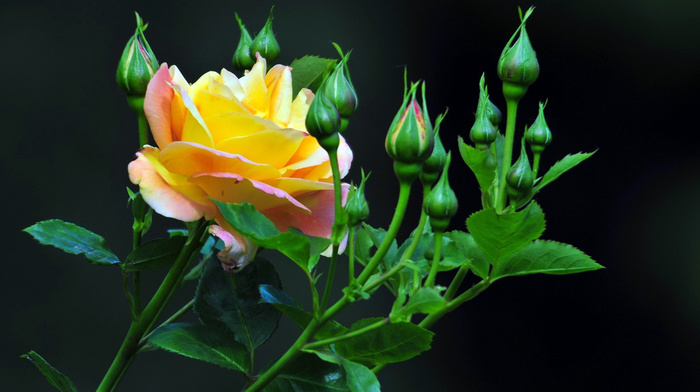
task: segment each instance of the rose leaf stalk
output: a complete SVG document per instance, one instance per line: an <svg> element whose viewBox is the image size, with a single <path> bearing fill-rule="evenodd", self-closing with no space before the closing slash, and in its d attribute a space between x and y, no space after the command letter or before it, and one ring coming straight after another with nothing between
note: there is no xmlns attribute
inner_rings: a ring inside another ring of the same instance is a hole
<svg viewBox="0 0 700 392"><path fill-rule="evenodd" d="M344 226L343 217L342 196L341 179L338 162L337 148L327 150L332 171L334 186L334 223L332 229L332 252L328 275L321 303L320 309L325 310L332 287L337 262L339 247L338 240Z"/></svg>
<svg viewBox="0 0 700 392"><path fill-rule="evenodd" d="M205 232L208 224L202 220L197 229L191 231L185 244L178 257L156 292L137 320L133 320L125 338L114 360L97 389L98 392L106 392L113 391L138 350L140 342L162 311L166 304L193 255L197 252L202 245L201 239Z"/></svg>

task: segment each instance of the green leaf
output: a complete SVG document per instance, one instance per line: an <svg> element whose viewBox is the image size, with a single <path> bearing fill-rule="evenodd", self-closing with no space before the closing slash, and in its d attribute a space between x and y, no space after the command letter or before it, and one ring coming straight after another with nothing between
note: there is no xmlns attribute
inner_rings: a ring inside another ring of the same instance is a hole
<svg viewBox="0 0 700 392"><path fill-rule="evenodd" d="M578 249L570 245L552 241L539 240L531 243L512 255L494 268L492 275L493 281L505 277L541 273L556 275L563 275L595 270L604 268Z"/></svg>
<svg viewBox="0 0 700 392"><path fill-rule="evenodd" d="M545 228L544 214L538 203L532 202L524 209L516 213L499 215L491 208L479 211L471 215L467 220L467 227L474 240L492 265L497 265L499 261L503 260L536 239L540 237Z"/></svg>
<svg viewBox="0 0 700 392"><path fill-rule="evenodd" d="M204 267L196 292L194 308L203 324L212 325L230 331L238 342L244 345L249 352L264 343L269 338L276 328L281 315L275 308L266 303L260 303L260 296L258 287L263 284L267 284L277 288L281 287L279 278L273 267L267 260L257 257L254 261L236 274L225 272L216 258L211 258Z"/></svg>
<svg viewBox="0 0 700 392"><path fill-rule="evenodd" d="M214 200L228 223L241 234L251 239L259 245L265 248L276 249L291 259L305 271L310 271L317 260L321 252L331 244L329 239L317 237L312 238L303 234L297 230L291 230L282 234L267 217L255 210L254 206L248 203L234 204L221 202Z"/></svg>
<svg viewBox="0 0 700 392"><path fill-rule="evenodd" d="M461 231L454 231L445 233L444 237L451 239L451 243L442 249L446 259L452 257L456 258L459 256L463 261L467 263L472 272L483 279L487 277L489 273L490 265L486 257L478 246L474 240L472 235Z"/></svg>
<svg viewBox="0 0 700 392"><path fill-rule="evenodd" d="M33 363L45 377L49 382L53 386L62 392L77 392L76 388L69 378L54 368L42 357L38 353L31 351L21 356L21 357L27 359Z"/></svg>
<svg viewBox="0 0 700 392"><path fill-rule="evenodd" d="M272 305L287 316L303 330L306 328L313 318L312 314L303 310L294 300L281 290L270 285L262 284L259 289L261 296L261 301ZM330 320L313 336L318 340L320 340L340 335L346 333L347 329L335 321Z"/></svg>
<svg viewBox="0 0 700 392"><path fill-rule="evenodd" d="M315 354L300 354L300 355L286 367L282 371L274 380L263 389L264 392L350 392L342 368L335 364L321 360Z"/></svg>
<svg viewBox="0 0 700 392"><path fill-rule="evenodd" d="M332 70L335 66L337 61L334 59L327 59L308 55L299 59L295 59L290 66L293 69L292 76L293 96L295 97L302 88L307 88L315 92L323 81L326 74Z"/></svg>
<svg viewBox="0 0 700 392"><path fill-rule="evenodd" d="M417 313L422 313L426 314L438 311L446 306L446 302L437 289L430 287L421 287L411 295L406 305L400 310L394 314L391 315L392 319L404 317Z"/></svg>
<svg viewBox="0 0 700 392"><path fill-rule="evenodd" d="M360 227L357 231L355 238L355 258L361 265L366 266L370 259L370 252L374 244L370 236L368 229L364 227Z"/></svg>
<svg viewBox="0 0 700 392"><path fill-rule="evenodd" d="M326 351L313 351L322 360L342 366L345 372L347 383L347 385L352 392L380 392L380 385L374 373L367 367L361 364L343 358L332 352Z"/></svg>
<svg viewBox="0 0 700 392"><path fill-rule="evenodd" d="M245 373L249 373L251 368L250 357L245 347L234 339L231 334L216 327L199 324L175 323L161 326L155 330L149 339L150 343L162 349L188 357Z"/></svg>
<svg viewBox="0 0 700 392"><path fill-rule="evenodd" d="M144 243L127 256L124 263L124 269L128 272L149 270L163 268L172 265L177 258L188 237L177 236L175 237L158 239Z"/></svg>
<svg viewBox="0 0 700 392"><path fill-rule="evenodd" d="M489 150L479 150L464 142L463 138L460 136L458 139L460 153L464 161L474 174L479 184L480 188L483 192L487 192L496 177L496 167L487 164L487 157L493 153Z"/></svg>
<svg viewBox="0 0 700 392"><path fill-rule="evenodd" d="M334 344L335 351L342 357L348 360L368 365L375 365L405 361L429 349L434 333L412 323L403 321L383 325L364 334L340 341ZM362 319L351 326L350 331L354 331L363 328L382 319L380 318Z"/></svg>
<svg viewBox="0 0 700 392"><path fill-rule="evenodd" d="M391 244L383 259L383 263L380 263L380 267L382 267L386 270L390 269L399 259L399 255L398 246L396 240L394 239ZM363 226L367 232L372 242L375 247L379 248L387 234L385 230L381 228L374 228L363 222ZM385 271L380 268L381 272Z"/></svg>
<svg viewBox="0 0 700 392"><path fill-rule="evenodd" d="M542 178L542 180L534 187L534 191L538 192L548 184L555 180L564 173L574 167L594 154L596 151L588 153L578 153L566 156L561 160L555 163Z"/></svg>
<svg viewBox="0 0 700 392"><path fill-rule="evenodd" d="M88 230L74 224L55 219L39 222L23 230L31 235L42 244L47 245L52 245L70 254L83 254L92 263L98 265L111 265L120 263L119 259L113 253L107 246L104 238Z"/></svg>

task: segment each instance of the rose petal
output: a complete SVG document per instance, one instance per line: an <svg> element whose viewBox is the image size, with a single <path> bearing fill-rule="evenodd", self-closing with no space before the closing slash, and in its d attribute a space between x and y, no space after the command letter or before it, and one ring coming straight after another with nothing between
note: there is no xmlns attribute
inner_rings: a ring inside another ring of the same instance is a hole
<svg viewBox="0 0 700 392"><path fill-rule="evenodd" d="M244 136L233 137L223 141L216 145L216 149L232 154L239 154L255 162L268 164L279 169L283 168L289 160L295 153L306 136L304 132L288 129L268 129Z"/></svg>
<svg viewBox="0 0 700 392"><path fill-rule="evenodd" d="M164 63L154 75L149 83L144 100L144 111L149 123L154 138L157 145L161 148L163 148L173 141L173 137L171 127L171 103L173 99L173 90L169 85L172 79L168 69L167 64Z"/></svg>
<svg viewBox="0 0 700 392"><path fill-rule="evenodd" d="M204 121L190 96L180 85L171 85L171 86L180 96L184 105L187 110L183 126L181 140L201 144L208 147L213 147L214 144L213 139Z"/></svg>
<svg viewBox="0 0 700 392"><path fill-rule="evenodd" d="M184 221L195 221L204 216L209 220L216 215L216 207L208 198L202 189L188 182L187 177L168 172L159 161L159 151L155 148L146 146L136 154L137 158L128 165L129 176L132 183L138 185L145 201L158 213L164 216Z"/></svg>
<svg viewBox="0 0 700 392"><path fill-rule="evenodd" d="M280 172L272 166L253 162L240 155L230 154L200 145L186 142L173 142L160 152L160 162L171 172L191 176L201 173L210 172L236 173L244 177L259 180L280 177Z"/></svg>
<svg viewBox="0 0 700 392"><path fill-rule="evenodd" d="M225 271L233 273L238 272L244 268L254 257L258 248L257 244L242 236L233 230L228 230L216 225L213 225L208 228L210 234L222 240L224 244L224 249L217 253L217 255Z"/></svg>
<svg viewBox="0 0 700 392"><path fill-rule="evenodd" d="M257 61L248 73L243 77L238 79L245 92L245 96L241 101L254 115L264 118L268 118L270 105L270 101L265 81L266 63L265 59L256 53Z"/></svg>
<svg viewBox="0 0 700 392"><path fill-rule="evenodd" d="M265 78L265 82L269 93L270 101L269 118L281 127L287 127L290 120L292 105L292 76L290 66L275 65L267 74Z"/></svg>
<svg viewBox="0 0 700 392"><path fill-rule="evenodd" d="M302 88L293 102L292 105L289 122L286 127L299 130L307 132L305 122L309 107L315 95L308 89Z"/></svg>

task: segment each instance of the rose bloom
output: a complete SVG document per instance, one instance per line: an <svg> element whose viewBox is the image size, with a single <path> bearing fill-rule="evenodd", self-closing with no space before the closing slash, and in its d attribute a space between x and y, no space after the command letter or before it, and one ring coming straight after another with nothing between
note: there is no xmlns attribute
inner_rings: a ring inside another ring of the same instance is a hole
<svg viewBox="0 0 700 392"><path fill-rule="evenodd" d="M330 238L334 214L334 194L328 153L306 132L305 118L314 95L309 89L302 89L296 97L292 96L292 70L289 66L276 65L266 72L266 60L258 55L256 64L241 79L224 69L220 73L208 72L190 86L176 66L163 65L150 81L145 97L144 108L157 148L145 145L128 166L130 180L138 185L145 201L159 214L183 221L195 221L201 218L214 219L217 224L210 227L210 233L223 240L226 248L217 255L226 269L236 271L244 267L255 254L257 246L237 233L223 218L212 199L230 203L248 202L273 222L281 232L295 226L307 235ZM338 152L341 177L348 173L353 153L342 138ZM348 185L343 185L343 203L347 195Z"/></svg>

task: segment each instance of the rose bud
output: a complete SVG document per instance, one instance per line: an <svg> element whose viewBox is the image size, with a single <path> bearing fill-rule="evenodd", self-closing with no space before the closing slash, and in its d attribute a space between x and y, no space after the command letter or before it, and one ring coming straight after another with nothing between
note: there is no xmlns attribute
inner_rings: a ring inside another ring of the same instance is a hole
<svg viewBox="0 0 700 392"><path fill-rule="evenodd" d="M532 152L536 154L541 154L544 150L552 141L552 134L546 122L543 111L546 106L546 103L539 102L539 113L534 122L530 127L525 134L525 139L529 144Z"/></svg>
<svg viewBox="0 0 700 392"><path fill-rule="evenodd" d="M498 132L492 119L494 113L491 106L496 107L490 102L485 83L485 79L483 73L480 82L480 92L475 122L471 129L469 134L470 138L477 148L481 150L489 149L492 142L495 141ZM500 118L500 110L497 112Z"/></svg>
<svg viewBox="0 0 700 392"><path fill-rule="evenodd" d="M434 232L444 232L447 228L452 217L456 214L458 206L458 201L456 196L449 184L448 175L448 171L451 159L451 153L448 153L444 167L440 178L435 186L430 192L426 198L424 207L426 213L430 219L430 224Z"/></svg>
<svg viewBox="0 0 700 392"><path fill-rule="evenodd" d="M135 32L126 45L118 65L116 76L116 81L120 89L129 96L141 97L139 101L142 107L143 100L148 84L158 68L158 63L154 54L144 35L144 32L148 25L144 25L142 20L138 13L136 13L137 28Z"/></svg>
<svg viewBox="0 0 700 392"><path fill-rule="evenodd" d="M351 190L346 203L346 208L348 215L348 227L352 228L357 226L366 220L369 216L370 211L365 195L365 183L369 176L369 173L366 177L363 169L362 172L362 179L359 187Z"/></svg>
<svg viewBox="0 0 700 392"><path fill-rule="evenodd" d="M499 77L503 82L503 92L507 100L519 101L525 94L529 85L535 82L538 77L540 71L538 61L526 30L525 24L535 7L531 7L526 13L524 18L521 13L521 24L506 45L499 59L497 68ZM519 38L511 45L517 34Z"/></svg>
<svg viewBox="0 0 700 392"><path fill-rule="evenodd" d="M447 154L439 136L440 125L447 112L445 112L437 117L434 132L434 144L433 151L429 157L424 161L420 175L421 182L425 185L432 186L438 179L440 173L445 165Z"/></svg>
<svg viewBox="0 0 700 392"><path fill-rule="evenodd" d="M254 53L251 54L251 50L250 47L253 40L237 14L235 16L241 31L241 36L237 47L234 53L232 61L234 66L235 67L240 70L250 69L255 64L256 60Z"/></svg>
<svg viewBox="0 0 700 392"><path fill-rule="evenodd" d="M339 132L344 132L349 122L349 118L356 111L358 102L356 93L351 81L347 64L350 55L349 51L345 56L339 46L334 43L334 45L338 51L341 57L341 61L337 64L335 68L328 78L325 87L325 92L329 99L337 109L341 117L341 123Z"/></svg>
<svg viewBox="0 0 700 392"><path fill-rule="evenodd" d="M534 176L531 168L525 147L524 139L521 144L521 153L519 158L511 167L506 176L507 192L513 202L519 199L531 189L534 183Z"/></svg>
<svg viewBox="0 0 700 392"><path fill-rule="evenodd" d="M341 117L338 111L325 93L325 89L328 79L326 79L321 85L310 106L305 120L306 128L309 134L317 139L320 145L326 150L337 149L339 141L337 134L340 128Z"/></svg>
<svg viewBox="0 0 700 392"><path fill-rule="evenodd" d="M274 61L278 56L280 52L280 48L272 30L273 11L273 7L270 12L269 16L265 25L261 31L257 35L250 46L250 50L251 54L260 53L261 56L270 62Z"/></svg>
<svg viewBox="0 0 700 392"><path fill-rule="evenodd" d="M434 145L433 130L428 119L427 123L424 113L415 97L418 83L414 83L408 92L404 94L404 100L391 125L385 141L385 147L389 156L394 159L394 168L398 178L402 182L411 182L419 175L423 162L431 155ZM425 103L425 85L423 82L422 86L423 94L423 109L427 109Z"/></svg>

